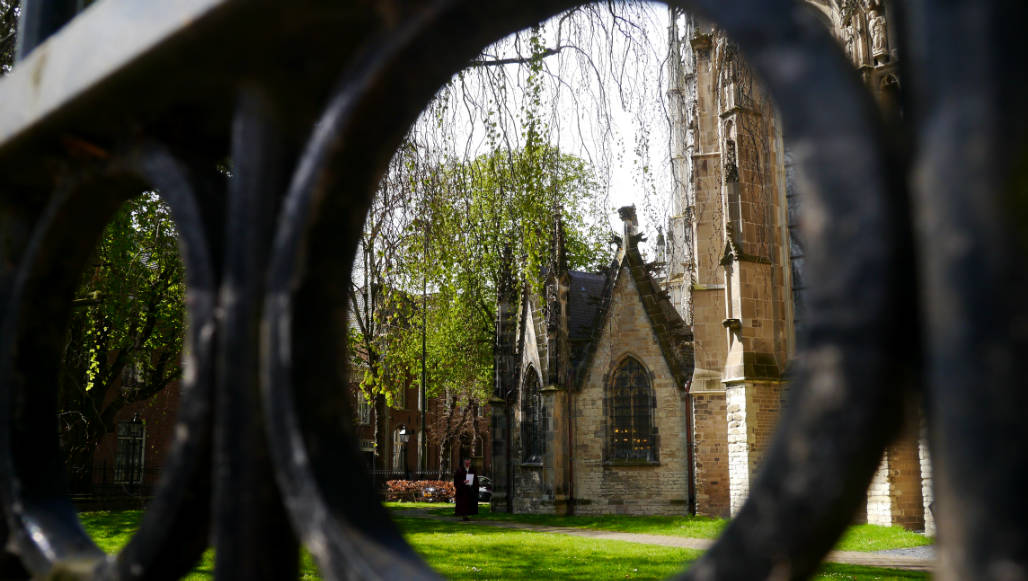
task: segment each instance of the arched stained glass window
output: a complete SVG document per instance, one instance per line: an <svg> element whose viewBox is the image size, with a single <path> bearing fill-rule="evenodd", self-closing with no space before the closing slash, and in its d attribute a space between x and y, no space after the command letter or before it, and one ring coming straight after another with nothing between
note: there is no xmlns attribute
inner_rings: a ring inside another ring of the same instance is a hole
<svg viewBox="0 0 1028 581"><path fill-rule="evenodd" d="M608 460L622 461L657 462L657 436L653 424L653 409L654 401L649 374L645 367L636 359L628 356L616 369L610 382L607 402L609 434Z"/></svg>
<svg viewBox="0 0 1028 581"><path fill-rule="evenodd" d="M526 371L522 394L522 461L526 463L542 463L545 449L544 442L545 419L538 375L534 368L529 367Z"/></svg>

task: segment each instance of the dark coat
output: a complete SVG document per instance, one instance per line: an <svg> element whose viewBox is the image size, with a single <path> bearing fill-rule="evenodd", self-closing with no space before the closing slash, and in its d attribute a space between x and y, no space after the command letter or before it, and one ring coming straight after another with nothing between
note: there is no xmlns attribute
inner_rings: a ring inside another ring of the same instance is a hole
<svg viewBox="0 0 1028 581"><path fill-rule="evenodd" d="M463 466L454 473L455 501L455 512L456 516L474 515L479 513L478 504L479 475L474 473L473 484L470 486L465 484L465 480L467 473Z"/></svg>

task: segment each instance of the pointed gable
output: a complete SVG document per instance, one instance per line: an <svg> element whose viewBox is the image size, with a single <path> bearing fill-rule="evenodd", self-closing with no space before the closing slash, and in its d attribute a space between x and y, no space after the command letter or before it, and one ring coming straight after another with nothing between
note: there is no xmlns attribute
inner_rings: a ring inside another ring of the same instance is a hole
<svg viewBox="0 0 1028 581"><path fill-rule="evenodd" d="M678 313L670 301L668 295L654 278L650 269L643 260L634 240L626 249L619 273L626 273L634 279L635 286L664 356L678 387L687 388L692 377L694 366L693 337L692 332Z"/></svg>
<svg viewBox="0 0 1028 581"><path fill-rule="evenodd" d="M644 261L637 246L643 235L635 233L635 207L627 207L620 210L626 228L617 257L607 274L593 274L569 271L568 322L569 336L572 340L572 383L579 388L597 348L604 325L610 316L610 305L614 289L620 277L630 276L666 362L679 388L687 389L692 376L694 365L692 333L671 303L667 294L654 278L650 268Z"/></svg>

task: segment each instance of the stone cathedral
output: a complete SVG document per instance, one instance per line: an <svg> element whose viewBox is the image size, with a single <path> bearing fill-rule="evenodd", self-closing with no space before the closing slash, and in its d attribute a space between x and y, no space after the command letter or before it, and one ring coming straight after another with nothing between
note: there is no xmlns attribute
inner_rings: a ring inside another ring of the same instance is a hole
<svg viewBox="0 0 1028 581"><path fill-rule="evenodd" d="M555 255L543 296L512 288L501 289L493 418L494 510L567 514L696 514L730 516L740 508L786 399L788 366L803 326L803 259L797 179L792 169L788 136L780 125L775 108L732 43L721 31L687 14L672 14L669 38L669 100L672 116L673 194L666 234L657 240L658 262L646 265L639 254L634 207L620 210L624 226L616 261L606 273L570 272ZM887 115L898 114L897 54L887 18L887 2L876 0L807 0L805 6L829 28ZM931 512L931 466L920 434L918 409L911 409L904 436L888 448L868 492L866 522L935 532Z"/></svg>

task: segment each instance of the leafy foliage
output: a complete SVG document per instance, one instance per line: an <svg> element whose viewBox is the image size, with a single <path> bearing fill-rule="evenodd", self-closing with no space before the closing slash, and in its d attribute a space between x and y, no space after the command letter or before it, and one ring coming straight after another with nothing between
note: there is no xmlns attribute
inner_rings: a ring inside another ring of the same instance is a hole
<svg viewBox="0 0 1028 581"><path fill-rule="evenodd" d="M530 55L520 63L528 73L521 88L519 134L511 137L499 105L484 113L486 153L470 156L456 155L452 140L442 144L433 141L445 133L450 99L439 97L394 157L366 221L362 243L354 267L351 308L355 314L350 350L362 394L376 405L376 415L382 417L400 389L420 387L423 362L426 390L435 419L425 429L445 460L453 443L462 439L476 447L483 408L492 386L497 295L501 288L516 289L527 283L540 290L545 272L554 255L558 221L563 226L565 255L571 268L599 268L609 260L601 188L592 167L582 159L562 152L544 137L542 59L548 54L537 28L529 35Z"/></svg>
<svg viewBox="0 0 1028 581"><path fill-rule="evenodd" d="M20 12L20 0L0 0L0 76L6 74L13 65L15 56L17 23Z"/></svg>
<svg viewBox="0 0 1028 581"><path fill-rule="evenodd" d="M444 389L475 385L480 392L490 386L497 291L505 279L541 288L544 272L549 265L554 248L554 223L557 216L567 225L565 237L569 264L574 268L602 267L609 258L598 217L584 212L595 195L595 184L585 163L545 145L533 149L510 152L500 150L466 164L452 163L439 171L443 172L442 185L423 200L421 221L411 226L406 237L409 250L398 265L400 281L426 280L430 293L428 320L431 369L429 381L430 393L437 395ZM398 337L392 346L411 364L420 359L420 343L402 341L416 338L408 334ZM415 302L395 302L410 308L421 308ZM409 313L408 320L418 320L420 313Z"/></svg>
<svg viewBox="0 0 1028 581"><path fill-rule="evenodd" d="M102 435L113 430L116 415L127 404L148 399L179 377L184 325L184 266L179 255L177 235L169 208L151 191L127 202L106 227L98 243L93 264L83 275L70 324L61 379L59 419L63 445L74 471L87 472L93 451Z"/></svg>
<svg viewBox="0 0 1028 581"><path fill-rule="evenodd" d="M468 162L407 157L383 188L404 184L407 204L394 207L395 216L369 215L365 237L379 236L374 255L359 257L357 272L365 273L353 291L361 296L352 306L365 308L351 336L355 367L360 370L360 388L370 401L380 397L391 404L397 389L420 387L423 341L427 396L434 401L434 421L428 426L429 440L439 446L440 457L449 458L449 447L463 435L474 441L481 419L477 413L491 393L498 289L505 283L517 288L526 283L539 288L554 251L554 225L558 217L566 226L565 244L569 265L579 268L599 268L609 260L596 183L586 162L532 139L533 146L515 151L499 149ZM419 147L408 143L407 155L414 156ZM395 194L384 190L379 196L387 200ZM393 227L390 242L380 238Z"/></svg>

